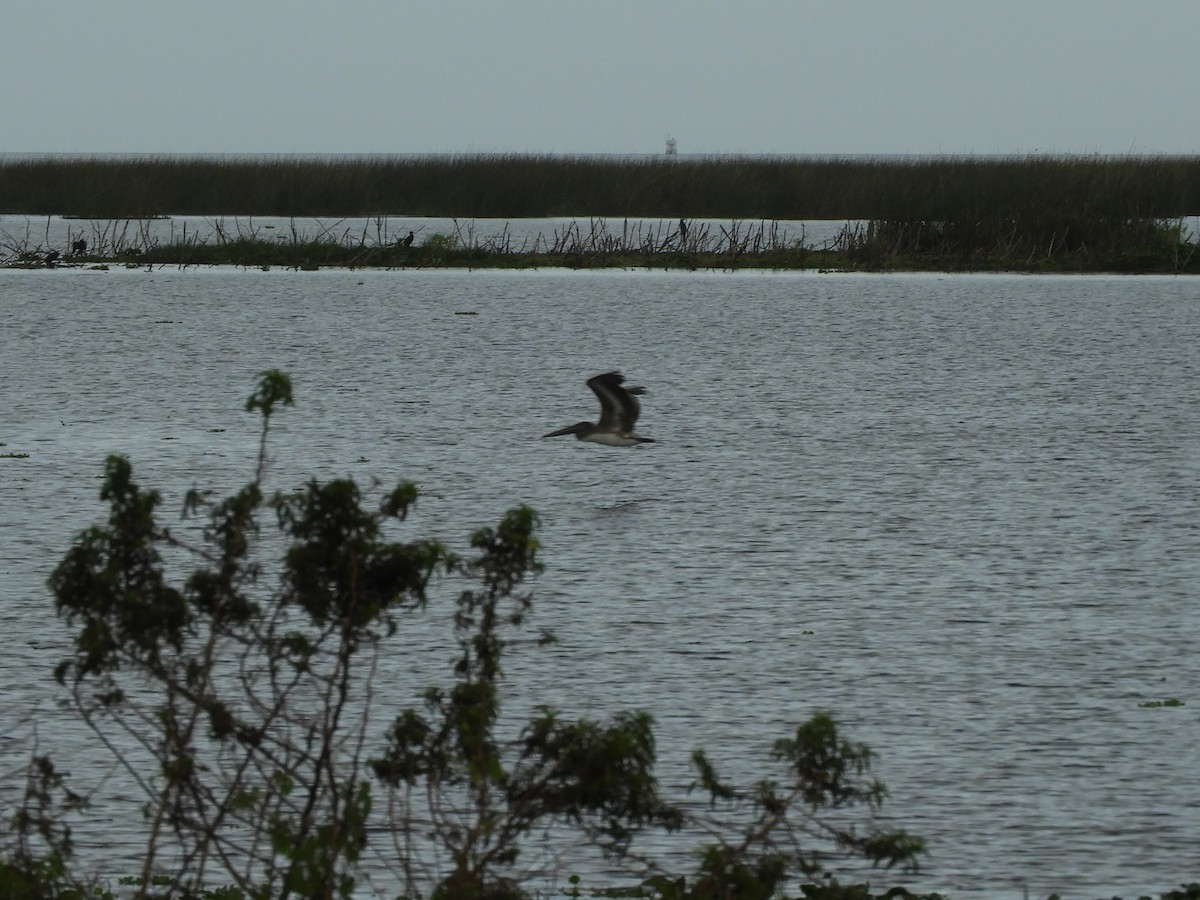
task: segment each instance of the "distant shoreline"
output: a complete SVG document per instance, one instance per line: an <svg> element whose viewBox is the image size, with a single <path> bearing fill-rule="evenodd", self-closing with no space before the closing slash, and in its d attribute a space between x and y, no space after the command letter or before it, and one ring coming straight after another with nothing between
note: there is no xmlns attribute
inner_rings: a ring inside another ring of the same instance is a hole
<svg viewBox="0 0 1200 900"><path fill-rule="evenodd" d="M1200 156L856 157L430 155L426 156L218 156L0 156L0 214L63 215L115 219L164 215L349 216L382 215L447 216L463 218L527 218L594 214L612 217L718 218L792 220L894 219L944 221L965 217L1043 214L1165 218L1200 214Z"/></svg>
<svg viewBox="0 0 1200 900"><path fill-rule="evenodd" d="M291 161L333 163L341 162L388 161L531 159L571 161L614 161L654 162L659 160L684 162L707 161L853 162L936 162L959 161L1004 162L1045 161L1133 161L1192 160L1198 158L1200 154L1184 153L1020 153L891 153L887 152L837 153L680 153L668 155L661 152L534 153L429 151L425 152L263 152L237 151L203 152L118 151L106 152L74 151L0 151L0 164L22 161L171 161L264 162Z"/></svg>
<svg viewBox="0 0 1200 900"><path fill-rule="evenodd" d="M135 262L125 254L137 251L141 263L184 265L262 265L296 267L535 267L834 268L858 271L977 271L1191 273L1200 271L1197 237L1182 226L1184 218L1200 214L1200 157L1135 156L921 157L609 157L492 155L319 157L222 155L218 157L0 157L0 214L140 221L171 215L313 217L454 217L470 220L568 217L582 210L604 211L598 222L657 218L674 226L651 236L581 227L532 247L465 241L455 234L424 235L408 248L361 236L281 242L244 234L224 235L213 247L189 240L126 246L105 256L92 246L93 262ZM833 242L814 247L779 239L769 224L790 219L854 222ZM0 265L31 265L55 250L64 257L71 248L33 245L0 248ZM699 232L696 222L729 221L738 233Z"/></svg>

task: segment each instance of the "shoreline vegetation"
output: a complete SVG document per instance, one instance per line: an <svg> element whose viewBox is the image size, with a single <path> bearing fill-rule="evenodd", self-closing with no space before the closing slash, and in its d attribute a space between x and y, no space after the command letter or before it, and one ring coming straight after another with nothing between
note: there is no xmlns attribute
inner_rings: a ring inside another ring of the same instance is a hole
<svg viewBox="0 0 1200 900"><path fill-rule="evenodd" d="M1184 218L1200 215L1200 157L945 157L916 158L658 157L632 158L480 155L360 158L256 157L45 158L0 160L0 213L80 219L91 224L88 248L54 247L28 239L0 247L0 266L23 267L69 264L146 266L347 267L802 269L854 271L988 271L1194 274L1200 272L1200 238L1184 226ZM375 225L354 233L276 236L250 229L217 232L214 240L184 235L163 243L135 224L171 216L367 217ZM549 235L517 241L508 231L480 236L457 220L569 217L588 211ZM406 244L390 235L388 220L405 216L455 219L455 228ZM834 237L814 243L782 233L778 221L837 220L846 223ZM121 231L121 240L95 240Z"/></svg>

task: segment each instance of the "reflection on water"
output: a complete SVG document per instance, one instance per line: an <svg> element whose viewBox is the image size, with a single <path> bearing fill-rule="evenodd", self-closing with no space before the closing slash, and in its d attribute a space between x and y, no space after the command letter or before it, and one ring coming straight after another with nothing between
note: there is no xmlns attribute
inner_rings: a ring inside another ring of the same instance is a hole
<svg viewBox="0 0 1200 900"><path fill-rule="evenodd" d="M88 734L57 712L48 672L66 647L43 583L76 531L98 520L97 481L106 453L129 454L140 482L161 489L168 515L193 485L232 490L250 474L258 445L254 419L241 409L259 371L279 367L294 376L297 404L274 421L271 471L280 488L314 477L417 481L424 492L411 526L463 550L470 531L523 501L542 513L544 560L532 625L556 631L561 643L513 657L513 717L540 703L590 715L643 706L657 717L663 783L682 793L691 749L702 744L731 776L762 776L770 743L822 707L878 752L877 774L891 787L890 816L930 841L932 857L913 886L963 896L1020 896L1015 878L1026 878L1031 896L1164 891L1189 878L1200 831L1200 662L1193 650L1200 582L1200 283L1193 279L518 272L158 272L0 272L6 374L0 442L29 459L0 459L0 624L10 640L0 664L0 749L55 746L76 777L105 777L111 766ZM615 367L648 388L641 423L658 444L620 451L539 435L594 412L584 379ZM446 673L450 652L428 646L381 673L406 705ZM111 822L96 854L119 857ZM1187 705L1152 709L1143 703L1174 698Z"/></svg>

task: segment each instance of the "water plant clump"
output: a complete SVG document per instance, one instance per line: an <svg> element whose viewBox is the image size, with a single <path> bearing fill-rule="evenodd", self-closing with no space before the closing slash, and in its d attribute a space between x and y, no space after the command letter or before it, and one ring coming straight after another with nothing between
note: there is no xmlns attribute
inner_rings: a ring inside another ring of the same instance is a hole
<svg viewBox="0 0 1200 900"><path fill-rule="evenodd" d="M131 230L128 223L92 223L95 240L84 250L65 255L51 243L9 237L0 247L0 267L30 269L232 265L249 268L289 268L308 272L322 268L569 268L748 269L843 271L991 271L1192 273L1200 271L1200 244L1180 221L1121 220L1112 225L1077 218L1036 220L1023 227L1014 222L897 220L848 222L822 241L812 241L772 220L715 222L699 220L571 220L546 232L516 239L506 226L494 234L479 233L474 222L454 222L451 230L398 241L391 236L387 217L374 217L375 228L319 228L316 234L302 233L293 221L290 231L267 231L251 222L212 220L212 234L203 239L185 226L165 239L141 226Z"/></svg>
<svg viewBox="0 0 1200 900"><path fill-rule="evenodd" d="M814 246L771 221L714 223L691 221L621 221L614 224L602 218L569 221L546 232L516 239L506 226L493 235L479 232L474 222L454 222L449 230L395 239L387 217L373 217L360 229L319 227L315 234L301 231L294 219L288 231L269 231L251 222L211 220L212 234L203 240L185 227L165 240L143 228L118 230L109 223L92 225L95 237L87 256L47 256L49 242L34 244L11 237L0 265L12 268L96 267L119 263L130 267L228 265L263 268L282 267L308 270L325 267L366 268L503 267L589 267L738 268L749 266L783 268L811 268L834 260L827 245Z"/></svg>

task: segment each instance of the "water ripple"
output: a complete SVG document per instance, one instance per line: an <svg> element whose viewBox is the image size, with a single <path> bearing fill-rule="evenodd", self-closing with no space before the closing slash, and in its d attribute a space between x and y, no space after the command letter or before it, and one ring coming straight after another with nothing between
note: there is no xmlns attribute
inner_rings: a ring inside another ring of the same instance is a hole
<svg viewBox="0 0 1200 900"><path fill-rule="evenodd" d="M96 492L105 454L128 453L140 480L161 490L171 515L194 484L231 491L249 474L257 451L256 421L241 410L258 371L281 367L294 377L298 405L276 419L270 473L285 487L310 478L415 479L424 491L412 527L464 550L470 530L522 501L540 510L546 571L538 584L533 623L556 630L560 644L514 655L512 715L542 703L593 715L642 706L658 718L663 783L682 792L691 748L702 744L735 775L760 778L770 743L822 707L878 752L877 774L892 788L888 816L930 840L932 858L913 886L968 896L1064 893L1075 897L1166 890L1189 878L1200 828L1200 665L1191 640L1200 628L1200 343L1200 284L1195 279L771 275L691 273L157 272L0 272L6 370L3 449L30 457L0 460L0 622L10 642L0 666L0 747L50 745L71 756L75 776L105 779L115 797L126 789L88 733L58 711L48 672L67 646L43 585L76 531L100 518ZM616 366L648 388L641 427L659 443L624 453L538 435L594 413L583 379ZM402 697L447 671L448 645L436 643L436 603L424 621L431 640L380 673ZM119 865L122 834L105 822L105 834L77 834L80 847ZM1187 705L1156 709L1142 704L1172 697Z"/></svg>

